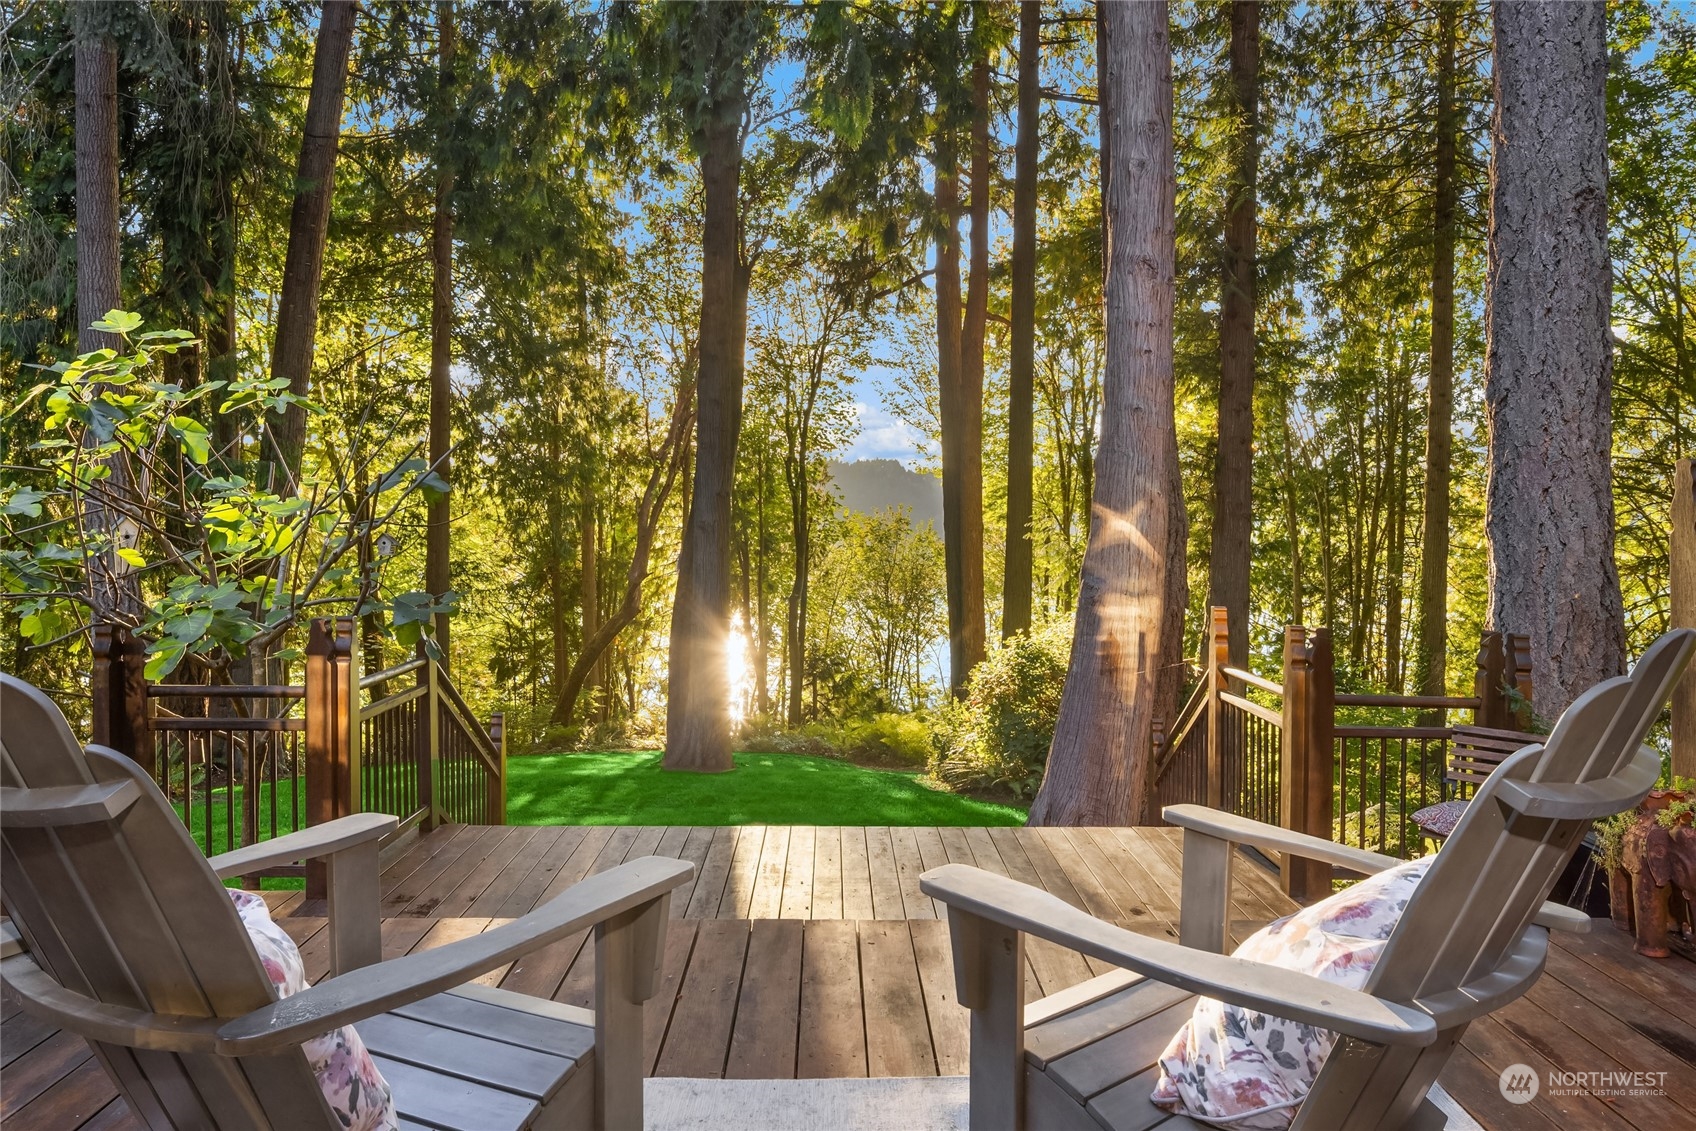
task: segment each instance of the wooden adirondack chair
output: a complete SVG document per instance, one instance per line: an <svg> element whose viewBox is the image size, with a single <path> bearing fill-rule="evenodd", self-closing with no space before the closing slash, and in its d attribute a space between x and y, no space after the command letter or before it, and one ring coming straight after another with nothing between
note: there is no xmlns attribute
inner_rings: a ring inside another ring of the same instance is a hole
<svg viewBox="0 0 1696 1131"><path fill-rule="evenodd" d="M1339 1039L1294 1120L1294 1128L1345 1131L1442 1128L1446 1117L1426 1096L1469 1022L1523 995L1543 970L1548 928L1589 929L1580 912L1542 902L1592 820L1629 808L1647 794L1659 772L1659 757L1640 744L1696 646L1696 631L1667 633L1645 653L1630 677L1613 678L1583 694L1563 715L1544 746L1529 746L1505 760L1483 785L1413 896L1363 990L1345 989L1316 978L1225 955L1229 883L1235 844L1291 853L1370 875L1401 861L1200 807L1169 806L1165 819L1185 829L1179 945L1143 937L1103 922L1040 890L956 863L924 873L921 890L947 904L959 1000L971 1010L970 1119L972 1128L1192 1128L1196 1124L1153 1107L1148 1098L1158 1074L1156 1059L1202 994L1333 1031ZM1122 968L1027 1007L1024 1001L1024 935L1033 934Z"/></svg>
<svg viewBox="0 0 1696 1131"><path fill-rule="evenodd" d="M299 1046L306 1039L353 1022L391 1085L404 1125L489 1131L495 1128L642 1127L642 1004L655 990L672 892L694 872L690 863L648 856L590 878L511 924L435 949L379 964L377 839L396 825L394 817L358 814L206 860L149 776L120 754L100 747L80 748L59 710L34 687L0 674L0 845L4 903L28 949L0 960L0 977L28 1012L86 1038L136 1116L152 1128L338 1128ZM219 877L318 856L328 858L333 977L278 1002ZM597 984L595 1012L465 983L540 947L591 926L595 932Z"/></svg>

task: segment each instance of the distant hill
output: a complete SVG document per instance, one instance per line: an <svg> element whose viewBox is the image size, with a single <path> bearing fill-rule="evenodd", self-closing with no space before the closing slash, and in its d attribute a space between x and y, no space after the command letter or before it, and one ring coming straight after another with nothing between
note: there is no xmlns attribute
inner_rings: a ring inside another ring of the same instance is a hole
<svg viewBox="0 0 1696 1131"><path fill-rule="evenodd" d="M934 476L909 470L895 459L873 459L847 462L831 461L827 468L833 491L846 508L855 512L869 514L891 507L909 507L914 524L929 521L940 534L942 524L941 482Z"/></svg>

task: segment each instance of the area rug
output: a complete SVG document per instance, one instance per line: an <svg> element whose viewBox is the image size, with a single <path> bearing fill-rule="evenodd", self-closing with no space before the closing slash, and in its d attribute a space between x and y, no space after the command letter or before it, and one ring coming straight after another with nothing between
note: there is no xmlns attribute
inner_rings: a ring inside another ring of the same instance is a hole
<svg viewBox="0 0 1696 1131"><path fill-rule="evenodd" d="M967 1131L968 1083L966 1077L783 1080L714 1080L658 1077L644 1082L645 1131ZM1432 1087L1429 1098L1448 1116L1447 1131L1483 1131L1479 1124L1440 1088Z"/></svg>

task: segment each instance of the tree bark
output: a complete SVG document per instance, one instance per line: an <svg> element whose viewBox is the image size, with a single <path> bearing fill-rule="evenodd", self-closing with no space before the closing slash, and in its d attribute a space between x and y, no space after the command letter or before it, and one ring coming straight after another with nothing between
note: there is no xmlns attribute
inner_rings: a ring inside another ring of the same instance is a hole
<svg viewBox="0 0 1696 1131"><path fill-rule="evenodd" d="M1167 620L1172 478L1176 442L1173 409L1173 335L1175 186L1172 125L1173 95L1166 3L1101 5L1099 50L1104 131L1113 139L1105 181L1110 255L1106 281L1106 373L1089 545L1085 552L1070 664L1045 780L1029 816L1032 825L1124 825L1145 821L1150 731Z"/></svg>
<svg viewBox="0 0 1696 1131"><path fill-rule="evenodd" d="M703 129L701 165L704 195L696 463L671 624L665 768L715 772L732 770L727 657L731 587L731 500L742 411L748 270L742 256L739 205L739 178L743 147L741 124L746 97L746 73L734 63L713 117Z"/></svg>
<svg viewBox="0 0 1696 1131"><path fill-rule="evenodd" d="M1455 6L1440 3L1436 8L1438 43L1434 192L1430 362L1427 389L1427 424L1420 582L1419 671L1420 695L1443 695L1446 689L1448 564L1450 544L1450 509L1454 351L1454 291L1457 193L1456 176L1455 46L1457 20Z"/></svg>
<svg viewBox="0 0 1696 1131"><path fill-rule="evenodd" d="M447 137L437 138L437 174L432 231L432 294L429 426L429 457L436 474L451 485L451 355L454 309L453 276L453 216L451 203L454 175L447 149ZM451 587L451 554L450 497L445 494L429 501L427 509L426 589L439 604ZM446 134L452 109L453 62L456 40L452 3L438 3L439 66L438 129ZM434 636L445 667L450 663L450 616L444 611L434 615Z"/></svg>
<svg viewBox="0 0 1696 1131"><path fill-rule="evenodd" d="M293 203L271 363L271 379L288 378L290 392L303 397L310 391L320 287L356 8L353 0L326 0L322 6ZM262 458L279 462L285 480L274 487L290 491L299 478L306 433L306 413L300 406L290 405L273 433L273 445Z"/></svg>
<svg viewBox="0 0 1696 1131"><path fill-rule="evenodd" d="M757 456L757 540L755 550L755 606L758 623L755 635L755 686L757 710L762 717L770 715L772 702L769 680L769 670L771 635L769 609L768 559L769 543L765 502L768 470L767 456L762 447Z"/></svg>
<svg viewBox="0 0 1696 1131"><path fill-rule="evenodd" d="M1494 5L1494 73L1496 86L1486 327L1485 399L1490 466L1486 498L1491 628L1530 636L1537 712L1551 720L1589 685L1622 672L1624 662L1623 608L1614 551L1615 517L1611 489L1611 282L1608 237L1605 91L1607 56L1605 8L1600 2L1545 4L1514 1Z"/></svg>
<svg viewBox="0 0 1696 1131"><path fill-rule="evenodd" d="M952 139L939 138L935 154L935 205L941 228L937 241L935 262L942 499L950 661L949 686L954 696L961 696L972 665L967 649L965 561L967 540L965 505L963 433L965 416L962 360L958 207L958 160Z"/></svg>
<svg viewBox="0 0 1696 1131"><path fill-rule="evenodd" d="M1230 69L1233 104L1233 160L1226 190L1220 318L1220 365L1209 605L1229 609L1229 650L1233 665L1247 668L1252 526L1253 395L1256 365L1258 108L1259 10L1258 0L1235 0L1230 7Z"/></svg>
<svg viewBox="0 0 1696 1131"><path fill-rule="evenodd" d="M594 498L585 498L579 508L579 538L581 637L584 642L591 640L601 624L599 568L599 525ZM600 680L599 666L591 666L583 682L592 692Z"/></svg>
<svg viewBox="0 0 1696 1131"><path fill-rule="evenodd" d="M79 352L122 347L119 335L91 330L90 325L121 305L117 75L117 47L105 23L112 7L103 3L73 5L75 93L75 184L78 344Z"/></svg>
<svg viewBox="0 0 1696 1131"><path fill-rule="evenodd" d="M1034 416L1033 405L1036 290L1036 224L1039 158L1041 6L1039 0L1021 0L1018 58L1018 122L1015 146L1015 178L1012 220L1007 468L1007 508L1004 565L1002 639L1030 630L1032 618L1032 546L1030 529L1033 499Z"/></svg>
<svg viewBox="0 0 1696 1131"><path fill-rule="evenodd" d="M93 330L90 325L121 305L121 280L117 82L117 47L107 23L116 6L99 3L73 5L75 126L74 145L78 336L78 350L122 349L122 339L115 334ZM87 595L95 618L136 624L143 612L138 578L107 551L90 557L87 569ZM111 537L135 504L135 487L127 460L117 458L105 462L109 475L92 483L83 500L81 519L84 535L99 540Z"/></svg>
<svg viewBox="0 0 1696 1131"><path fill-rule="evenodd" d="M969 208L969 266L961 341L960 462L962 561L962 645L966 677L986 656L983 544L983 418L990 232L989 67L987 58L980 54L972 68L971 193Z"/></svg>

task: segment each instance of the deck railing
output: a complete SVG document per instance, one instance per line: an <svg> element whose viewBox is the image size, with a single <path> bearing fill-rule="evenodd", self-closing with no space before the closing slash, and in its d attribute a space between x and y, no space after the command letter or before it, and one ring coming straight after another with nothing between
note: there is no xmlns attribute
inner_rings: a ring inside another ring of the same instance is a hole
<svg viewBox="0 0 1696 1131"><path fill-rule="evenodd" d="M479 724L440 664L423 656L383 672L361 675L353 617L311 622L302 684L277 686L150 684L144 679L145 646L121 628L100 625L94 631L94 741L115 748L140 763L164 791L204 850L211 855L355 812L386 812L401 818L396 840L444 821L505 824L505 752L503 719L497 712L487 728ZM309 891L317 890L322 877L307 869ZM299 867L266 874L301 874Z"/></svg>
<svg viewBox="0 0 1696 1131"><path fill-rule="evenodd" d="M1475 725L1522 730L1529 729L1530 659L1524 637L1487 631L1480 640L1474 696L1438 696L1337 692L1329 629L1286 626L1280 682L1229 664L1227 611L1211 609L1203 673L1172 727L1154 726L1152 796L1156 807L1178 803L1200 803L1325 838L1402 857L1417 855L1421 843L1410 814L1444 797L1444 774L1452 730L1450 712L1470 711ZM1329 890L1329 869L1310 861L1280 862L1286 890L1302 899Z"/></svg>

